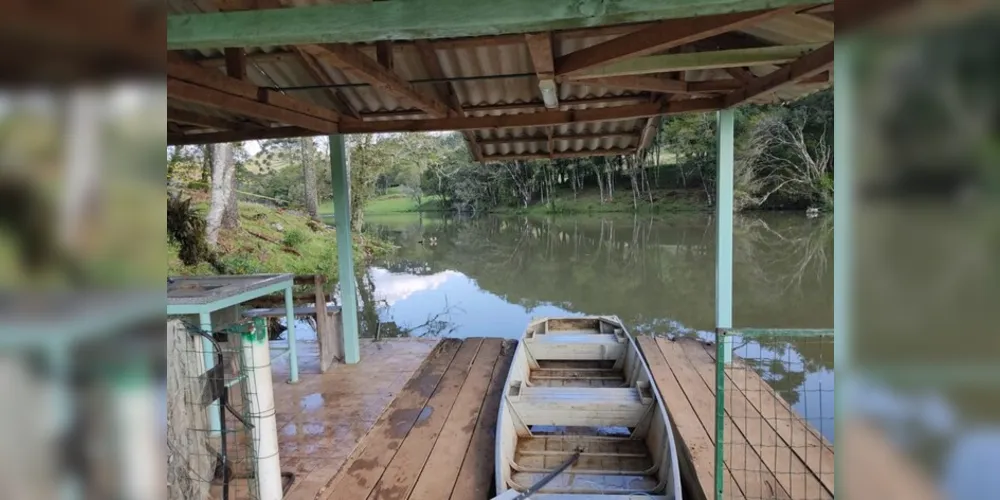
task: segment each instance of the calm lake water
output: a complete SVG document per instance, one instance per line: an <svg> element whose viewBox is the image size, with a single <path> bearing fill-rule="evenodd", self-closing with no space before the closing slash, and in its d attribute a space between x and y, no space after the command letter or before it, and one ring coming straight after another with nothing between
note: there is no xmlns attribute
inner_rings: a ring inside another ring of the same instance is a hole
<svg viewBox="0 0 1000 500"><path fill-rule="evenodd" d="M393 257L373 264L360 286L363 328L367 336L482 336L518 338L532 317L605 314L619 316L634 334L698 336L708 340L714 327L715 226L711 216L703 214L661 215L605 215L530 217L445 218L408 214L388 217L366 217L368 227L401 247ZM809 218L797 213L737 217L734 241L734 323L735 327L830 328L833 323L833 218ZM747 359L794 408L833 442L834 361L832 340L815 338L770 338L754 342L736 338L736 353Z"/></svg>

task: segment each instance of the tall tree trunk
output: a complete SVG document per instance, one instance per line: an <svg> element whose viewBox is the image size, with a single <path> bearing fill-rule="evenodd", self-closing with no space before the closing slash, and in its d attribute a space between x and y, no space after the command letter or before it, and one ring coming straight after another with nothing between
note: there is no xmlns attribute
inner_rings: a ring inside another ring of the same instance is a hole
<svg viewBox="0 0 1000 500"><path fill-rule="evenodd" d="M594 172L596 175L597 181L599 188L601 202L603 205L605 201L604 186L601 173L595 164L593 167Z"/></svg>
<svg viewBox="0 0 1000 500"><path fill-rule="evenodd" d="M309 137L303 137L299 139L302 162L302 167L304 182L304 196L306 211L313 219L318 220L318 191L317 174L313 163L315 146L313 138Z"/></svg>
<svg viewBox="0 0 1000 500"><path fill-rule="evenodd" d="M226 143L213 145L213 159L210 208L206 223L206 239L213 248L217 245L220 228L234 228L238 226L238 212L235 206L235 169L232 145Z"/></svg>
<svg viewBox="0 0 1000 500"><path fill-rule="evenodd" d="M201 176L201 183L206 186L209 184L213 167L214 159L213 161L214 153L214 144L202 145L203 160Z"/></svg>

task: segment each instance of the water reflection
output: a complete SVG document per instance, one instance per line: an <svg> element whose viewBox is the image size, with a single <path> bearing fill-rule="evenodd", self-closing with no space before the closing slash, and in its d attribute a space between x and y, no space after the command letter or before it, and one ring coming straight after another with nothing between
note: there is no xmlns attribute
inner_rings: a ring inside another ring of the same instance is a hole
<svg viewBox="0 0 1000 500"><path fill-rule="evenodd" d="M358 282L363 306L362 330L370 336L439 335L459 337L484 336L518 338L532 316L610 314L620 316L634 333L710 337L714 326L715 230L713 219L703 213L665 216L631 216L489 217L468 220L414 216L368 219L372 228L401 247L392 258L374 264ZM829 328L832 324L832 220L826 218L807 219L804 215L768 214L758 217L737 217L734 236L734 321L737 326L784 328ZM770 338L753 342L736 338L736 352L754 366L776 391L831 441L833 437L833 343L827 338Z"/></svg>

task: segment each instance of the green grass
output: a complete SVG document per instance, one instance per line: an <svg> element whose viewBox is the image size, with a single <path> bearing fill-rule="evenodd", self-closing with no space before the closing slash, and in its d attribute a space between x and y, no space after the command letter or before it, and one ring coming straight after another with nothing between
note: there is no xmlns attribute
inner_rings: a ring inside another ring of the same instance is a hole
<svg viewBox="0 0 1000 500"><path fill-rule="evenodd" d="M526 208L520 207L501 208L493 211L503 213L617 213L628 212L655 213L704 211L710 209L701 190L653 190L653 203L649 202L648 195L638 200L637 206L633 206L632 193L628 187L616 189L613 198L602 203L599 190L587 190L579 192L575 197L572 191L559 191L552 204L535 203Z"/></svg>
<svg viewBox="0 0 1000 500"><path fill-rule="evenodd" d="M336 231L322 223L316 223L303 213L247 202L240 202L240 228L220 231L218 250L221 262L227 267L227 271L237 274L269 273L322 274L335 281L337 277L337 258ZM219 273L204 261L194 266L186 266L177 258L178 249L172 242L168 247L168 275L211 275ZM386 253L392 249L387 243L378 241L366 234L363 239L355 236L354 245L356 259L361 260L370 256ZM207 213L207 201L202 201L193 205L202 215Z"/></svg>
<svg viewBox="0 0 1000 500"><path fill-rule="evenodd" d="M417 212L445 211L441 204L441 198L437 195L425 196L419 206L413 198L401 193L398 188L390 188L386 194L369 200L365 205L365 214L383 214ZM334 207L333 200L326 200L319 207L320 214L327 216L334 214Z"/></svg>

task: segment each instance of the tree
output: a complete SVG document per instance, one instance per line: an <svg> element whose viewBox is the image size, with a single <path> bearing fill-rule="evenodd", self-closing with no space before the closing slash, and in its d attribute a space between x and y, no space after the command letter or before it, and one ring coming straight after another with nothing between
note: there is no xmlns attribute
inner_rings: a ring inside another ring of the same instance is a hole
<svg viewBox="0 0 1000 500"><path fill-rule="evenodd" d="M312 137L301 137L299 143L304 189L304 198L306 211L312 218L318 220L318 196L317 175L314 162L315 156L315 144Z"/></svg>
<svg viewBox="0 0 1000 500"><path fill-rule="evenodd" d="M235 166L234 151L231 144L224 143L212 145L212 155L213 160L210 209L207 217L206 238L210 246L216 248L218 241L219 231L223 228L231 229L239 226L238 209L236 203L235 180Z"/></svg>

